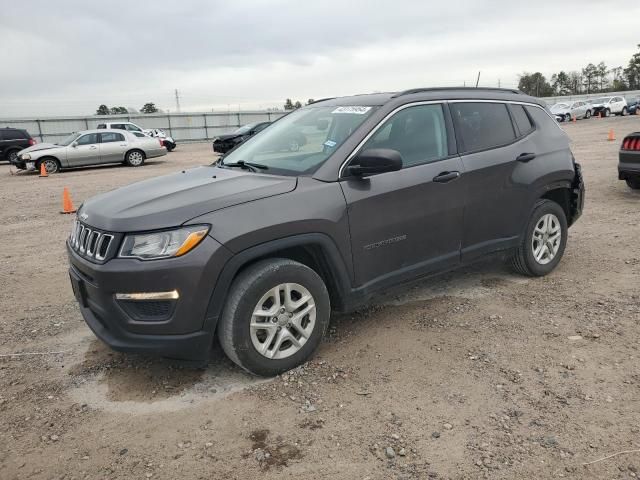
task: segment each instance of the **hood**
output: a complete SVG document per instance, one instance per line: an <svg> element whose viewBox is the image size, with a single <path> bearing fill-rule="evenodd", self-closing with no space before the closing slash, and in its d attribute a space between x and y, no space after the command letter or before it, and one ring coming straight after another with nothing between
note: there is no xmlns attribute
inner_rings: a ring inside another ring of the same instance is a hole
<svg viewBox="0 0 640 480"><path fill-rule="evenodd" d="M218 135L216 136L216 140L224 141L231 140L237 138L243 137L246 134L226 134L224 135Z"/></svg>
<svg viewBox="0 0 640 480"><path fill-rule="evenodd" d="M20 153L26 153L43 150L54 148L65 148L58 145L57 145L49 143L39 143L24 149L19 152Z"/></svg>
<svg viewBox="0 0 640 480"><path fill-rule="evenodd" d="M152 230L178 226L198 216L224 208L239 204L289 192L296 188L297 181L296 177L286 177L247 172L242 170L205 166L143 181L103 194L91 198L85 201L78 213L82 220L93 227L114 232L128 232Z"/></svg>
<svg viewBox="0 0 640 480"><path fill-rule="evenodd" d="M569 111L569 107L565 106L555 105L551 107L550 110L553 113L565 113Z"/></svg>

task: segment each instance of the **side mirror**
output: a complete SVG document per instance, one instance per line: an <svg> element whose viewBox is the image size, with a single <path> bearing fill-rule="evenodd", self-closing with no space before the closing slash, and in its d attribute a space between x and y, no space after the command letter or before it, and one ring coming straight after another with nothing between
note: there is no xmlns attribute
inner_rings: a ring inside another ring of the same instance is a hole
<svg viewBox="0 0 640 480"><path fill-rule="evenodd" d="M403 163L401 155L398 151L391 149L367 149L355 156L347 168L348 173L353 176L362 177L388 172L401 170Z"/></svg>
<svg viewBox="0 0 640 480"><path fill-rule="evenodd" d="M78 145L79 144L75 141L70 145L74 148L76 148Z"/></svg>

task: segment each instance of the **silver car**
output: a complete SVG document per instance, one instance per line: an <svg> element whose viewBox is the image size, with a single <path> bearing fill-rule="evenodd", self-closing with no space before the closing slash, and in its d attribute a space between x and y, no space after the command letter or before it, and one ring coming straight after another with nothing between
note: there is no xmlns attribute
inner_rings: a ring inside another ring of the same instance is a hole
<svg viewBox="0 0 640 480"><path fill-rule="evenodd" d="M570 121L574 117L577 119L588 118L592 117L593 109L592 105L584 101L571 101L567 102L555 103L550 109L551 113L560 121Z"/></svg>
<svg viewBox="0 0 640 480"><path fill-rule="evenodd" d="M17 168L27 170L39 169L42 163L48 173L55 173L61 169L66 168L113 163L123 163L134 167L141 166L146 159L166 155L168 150L162 145L161 139L153 138L138 132L131 132L120 130L107 130L103 129L82 131L72 134L62 141L55 144L45 143L36 144L20 151L13 163Z"/></svg>

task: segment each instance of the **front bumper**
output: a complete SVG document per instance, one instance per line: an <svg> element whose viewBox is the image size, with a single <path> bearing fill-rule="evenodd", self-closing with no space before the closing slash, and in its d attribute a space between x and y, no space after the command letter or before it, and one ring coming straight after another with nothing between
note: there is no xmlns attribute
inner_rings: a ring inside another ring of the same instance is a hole
<svg viewBox="0 0 640 480"><path fill-rule="evenodd" d="M619 155L618 172L618 178L621 180L640 178L640 151L620 151Z"/></svg>
<svg viewBox="0 0 640 480"><path fill-rule="evenodd" d="M98 338L115 350L148 354L200 362L208 360L217 318L208 314L209 302L220 271L231 255L226 249L209 236L198 247L182 257L152 261L142 261L134 259L113 259L103 264L97 264L84 259L66 244L70 265L69 272L73 290L86 323ZM160 292L177 290L181 296L166 308L157 308L158 302L135 301L136 305L114 298L117 293ZM141 309L137 307L142 304L148 304Z"/></svg>

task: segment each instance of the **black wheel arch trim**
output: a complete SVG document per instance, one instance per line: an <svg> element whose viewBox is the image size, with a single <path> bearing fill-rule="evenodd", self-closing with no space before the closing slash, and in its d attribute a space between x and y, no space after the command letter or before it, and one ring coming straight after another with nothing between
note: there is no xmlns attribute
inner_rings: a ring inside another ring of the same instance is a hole
<svg viewBox="0 0 640 480"><path fill-rule="evenodd" d="M327 270L322 272L316 272L322 277L329 275L335 287L335 292L338 297L338 303L333 305L334 309L343 310L350 303L349 298L352 287L350 276L343 259L334 241L327 234L317 233L306 233L278 239L260 244L237 253L225 264L217 280L207 308L205 320L204 329L213 332L220 316L227 296L232 283L239 271L255 261L282 250L297 247L320 247Z"/></svg>

